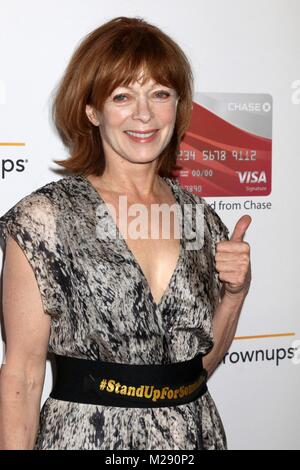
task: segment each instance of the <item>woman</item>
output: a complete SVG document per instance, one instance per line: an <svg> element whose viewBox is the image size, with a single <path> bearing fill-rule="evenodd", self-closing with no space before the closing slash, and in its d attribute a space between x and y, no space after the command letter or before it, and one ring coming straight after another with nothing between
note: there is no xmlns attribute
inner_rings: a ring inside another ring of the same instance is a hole
<svg viewBox="0 0 300 470"><path fill-rule="evenodd" d="M249 245L242 239L251 219L247 215L240 219L229 241L227 227L203 199L181 188L172 175L180 142L188 126L192 109L192 73L185 55L176 43L156 27L138 18L118 17L101 26L86 37L75 52L56 92L53 110L54 121L63 141L70 151L70 158L56 162L69 171L69 175L45 185L23 198L0 219L2 230L7 242L4 270L4 316L7 342L6 361L1 370L1 448L18 449L227 449L226 438L222 422L206 384L206 377L211 375L232 342L241 308L250 284ZM130 225L136 219L120 205L121 196L125 197L128 207L138 204L148 212L153 205L164 203L167 208L175 207L168 237L162 237L159 217L151 217L151 235L153 227L160 232L157 238L149 236L149 226L143 226L145 236L137 238L137 225ZM57 371L54 388L39 412L44 381L47 350L54 354ZM176 237L180 225L176 216L184 213L185 206L203 209L204 221L200 228L193 220L180 237ZM189 247L190 234L203 230L203 243ZM124 223L136 228L125 234Z"/></svg>

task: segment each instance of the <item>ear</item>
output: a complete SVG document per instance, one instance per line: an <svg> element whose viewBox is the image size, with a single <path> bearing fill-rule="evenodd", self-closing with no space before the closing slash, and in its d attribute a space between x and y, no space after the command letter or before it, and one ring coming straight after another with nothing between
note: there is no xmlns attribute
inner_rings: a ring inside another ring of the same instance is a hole
<svg viewBox="0 0 300 470"><path fill-rule="evenodd" d="M92 106L87 104L85 110L87 116L89 120L93 125L98 126L100 124L95 110Z"/></svg>

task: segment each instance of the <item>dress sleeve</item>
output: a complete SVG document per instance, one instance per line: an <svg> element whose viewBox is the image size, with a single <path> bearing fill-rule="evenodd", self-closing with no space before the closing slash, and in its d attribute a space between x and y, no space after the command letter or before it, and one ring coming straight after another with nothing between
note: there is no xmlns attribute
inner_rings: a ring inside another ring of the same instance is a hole
<svg viewBox="0 0 300 470"><path fill-rule="evenodd" d="M211 239L211 246L213 261L213 279L214 283L213 288L213 296L215 299L216 304L218 303L223 282L219 278L218 272L216 269L215 261L216 247L217 243L224 240L229 240L229 231L227 227L220 217L211 206L207 203L205 203L206 209L206 220Z"/></svg>
<svg viewBox="0 0 300 470"><path fill-rule="evenodd" d="M0 219L0 236L6 241L10 235L19 245L27 259L34 273L40 293L45 313L55 316L59 314L59 306L61 302L59 285L57 279L59 273L60 255L57 249L58 245L57 241L56 218L53 204L49 198L43 194L31 193L23 198L5 213Z"/></svg>

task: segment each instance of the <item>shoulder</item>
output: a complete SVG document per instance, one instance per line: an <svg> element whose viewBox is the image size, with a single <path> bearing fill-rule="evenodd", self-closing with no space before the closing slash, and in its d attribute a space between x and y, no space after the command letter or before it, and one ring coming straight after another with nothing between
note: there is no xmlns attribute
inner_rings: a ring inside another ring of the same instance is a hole
<svg viewBox="0 0 300 470"><path fill-rule="evenodd" d="M37 226L50 229L53 229L55 224L57 208L65 185L68 176L57 181L53 181L49 182L27 194L20 199L3 214L0 218L0 228L4 226L13 226L32 227Z"/></svg>
<svg viewBox="0 0 300 470"><path fill-rule="evenodd" d="M43 199L46 203L46 200L55 204L55 202L60 200L61 196L65 193L70 186L73 181L73 176L65 176L55 181L51 181L39 187L26 196L27 200L37 200L38 198Z"/></svg>
<svg viewBox="0 0 300 470"><path fill-rule="evenodd" d="M67 176L55 181L51 181L37 188L31 192L27 194L20 199L13 205L11 209L15 208L17 209L21 208L24 209L25 207L38 209L43 207L46 210L50 208L50 206L54 206L56 202L60 201L62 194L65 193L67 188L70 184L72 176Z"/></svg>

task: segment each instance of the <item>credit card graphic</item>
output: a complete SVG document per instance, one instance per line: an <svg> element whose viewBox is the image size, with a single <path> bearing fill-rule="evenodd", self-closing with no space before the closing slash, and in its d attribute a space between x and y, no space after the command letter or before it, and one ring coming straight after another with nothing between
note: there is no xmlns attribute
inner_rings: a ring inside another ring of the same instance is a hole
<svg viewBox="0 0 300 470"><path fill-rule="evenodd" d="M239 196L265 196L271 194L272 128L272 115L273 101L270 94L220 93L195 93L193 104L193 110L191 122L180 147L180 151L177 157L177 164L182 168L175 175L181 186L202 197L226 196L230 197Z"/></svg>

